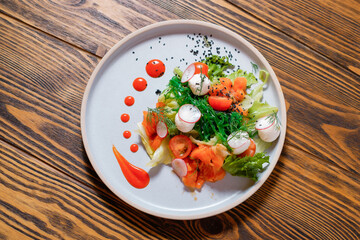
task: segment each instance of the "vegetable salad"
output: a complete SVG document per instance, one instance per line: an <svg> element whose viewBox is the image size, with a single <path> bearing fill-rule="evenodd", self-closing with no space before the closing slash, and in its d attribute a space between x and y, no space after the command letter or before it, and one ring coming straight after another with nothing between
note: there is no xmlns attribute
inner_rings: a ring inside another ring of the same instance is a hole
<svg viewBox="0 0 360 240"><path fill-rule="evenodd" d="M259 76L233 67L228 58L213 55L200 62L191 63L185 70L174 68L174 75L159 97L156 106L143 112L144 116L143 121L138 126L141 138L147 152L151 159L149 165L154 167L160 164L170 164L185 186L191 188L200 189L206 181L214 182L223 179L227 172L235 176L247 177L256 181L258 180L258 173L263 171L269 163L269 157L265 152L278 137L280 133L280 123L277 116L278 108L270 105L262 100L264 88L268 80L269 74L263 70L259 71ZM225 74L231 70L231 74Z"/></svg>

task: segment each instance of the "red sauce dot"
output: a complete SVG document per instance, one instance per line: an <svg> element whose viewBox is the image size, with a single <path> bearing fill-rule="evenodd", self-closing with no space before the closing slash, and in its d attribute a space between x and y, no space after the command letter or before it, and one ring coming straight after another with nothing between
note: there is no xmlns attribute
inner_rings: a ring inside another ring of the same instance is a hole
<svg viewBox="0 0 360 240"><path fill-rule="evenodd" d="M147 81L143 78L139 77L140 78L136 78L133 82L133 85L134 89L138 91L142 91L146 89L147 85Z"/></svg>
<svg viewBox="0 0 360 240"><path fill-rule="evenodd" d="M131 132L129 131L124 131L123 136L125 136L123 137L127 139L131 137Z"/></svg>
<svg viewBox="0 0 360 240"><path fill-rule="evenodd" d="M162 61L157 59L152 59L154 60L150 60L146 65L146 71L148 75L154 78L157 78L162 76L165 72L165 65Z"/></svg>
<svg viewBox="0 0 360 240"><path fill-rule="evenodd" d="M133 152L137 152L138 150L138 145L137 144L133 144L130 146L130 150Z"/></svg>
<svg viewBox="0 0 360 240"><path fill-rule="evenodd" d="M133 105L135 101L134 97L130 96L127 96L124 101L127 106L132 106Z"/></svg>
<svg viewBox="0 0 360 240"><path fill-rule="evenodd" d="M130 116L127 114L125 113L121 115L121 120L124 122L128 122L130 120Z"/></svg>

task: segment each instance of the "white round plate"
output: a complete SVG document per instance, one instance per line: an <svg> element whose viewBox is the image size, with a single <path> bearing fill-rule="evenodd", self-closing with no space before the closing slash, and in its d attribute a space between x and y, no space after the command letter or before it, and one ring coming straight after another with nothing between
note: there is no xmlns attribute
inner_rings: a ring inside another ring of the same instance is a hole
<svg viewBox="0 0 360 240"><path fill-rule="evenodd" d="M81 126L84 145L88 156L95 170L104 183L120 198L134 207L152 215L172 219L197 219L215 215L231 209L249 198L266 180L274 168L279 157L284 143L286 128L286 113L284 97L279 83L269 64L261 54L249 43L241 37L228 29L210 23L188 20L176 20L156 23L141 29L125 37L110 50L100 62L92 74L84 94L81 112ZM270 156L270 165L260 176L259 180L255 183L243 177L234 177L227 174L224 179L215 183L206 183L200 191L190 191L184 187L182 183L169 166L165 165L151 168L145 164L150 160L141 143L139 135L135 132L137 123L143 120L143 111L154 107L157 100L156 90L164 90L169 80L173 77L173 69L179 66L183 71L187 65L204 58L209 53L230 57L230 61L237 67L252 72L252 63L256 63L260 69L266 69L270 74L269 82L264 94L264 99L270 104L278 107L282 128L281 135L268 152ZM136 189L129 184L124 177L112 150L113 144L122 155L132 164L146 170L150 176L150 183L145 189ZM165 74L159 78L152 78L148 76L145 70L146 63L152 59L160 59L165 63L166 69ZM132 86L133 80L138 77L144 77L147 81L148 85L145 91L141 92L136 91ZM134 96L135 104L129 107L124 104L125 96ZM119 117L124 113L130 114L130 121L124 124ZM135 153L130 152L130 145L135 143L139 145L139 151ZM129 130L133 133L130 139L124 139L123 134L124 130ZM211 48L202 42L207 35Z"/></svg>

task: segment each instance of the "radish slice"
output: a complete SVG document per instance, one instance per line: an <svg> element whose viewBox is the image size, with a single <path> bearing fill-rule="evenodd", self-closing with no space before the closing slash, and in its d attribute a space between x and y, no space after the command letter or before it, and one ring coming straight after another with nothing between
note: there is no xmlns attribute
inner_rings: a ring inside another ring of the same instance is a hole
<svg viewBox="0 0 360 240"><path fill-rule="evenodd" d="M184 70L181 80L182 84L183 83L187 82L194 76L195 72L196 69L195 64L190 64L192 65L189 65L185 71Z"/></svg>
<svg viewBox="0 0 360 240"><path fill-rule="evenodd" d="M256 121L255 129L258 130L264 130L271 127L272 126L273 126L276 120L275 118L271 118L270 116L266 116L261 118Z"/></svg>
<svg viewBox="0 0 360 240"><path fill-rule="evenodd" d="M191 90L194 95L201 96L207 94L210 90L211 81L209 79L206 75L202 74L195 74L189 81L189 86Z"/></svg>
<svg viewBox="0 0 360 240"><path fill-rule="evenodd" d="M160 138L164 138L166 137L168 133L168 129L166 124L162 121L159 121L156 126L156 130L157 134Z"/></svg>
<svg viewBox="0 0 360 240"><path fill-rule="evenodd" d="M180 120L186 123L195 123L200 120L201 116L201 113L199 109L195 106L191 104L185 104L181 106L178 112L178 117L179 115Z"/></svg>
<svg viewBox="0 0 360 240"><path fill-rule="evenodd" d="M233 153L237 155L238 154L240 154L245 151L249 148L251 142L249 136L247 132L243 131L237 131L239 132L235 132L229 135L227 140L229 145L233 150Z"/></svg>
<svg viewBox="0 0 360 240"><path fill-rule="evenodd" d="M272 142L277 139L280 134L280 127L278 123L278 119L275 117L269 116L268 116L258 119L255 127L258 131L259 138L266 142Z"/></svg>
<svg viewBox="0 0 360 240"><path fill-rule="evenodd" d="M182 132L186 133L191 131L195 125L195 123L188 123L183 121L179 118L179 114L177 113L175 116L175 123L178 130Z"/></svg>
<svg viewBox="0 0 360 240"><path fill-rule="evenodd" d="M244 99L241 101L240 105L244 110L248 110L254 103L254 101L249 95L245 95Z"/></svg>
<svg viewBox="0 0 360 240"><path fill-rule="evenodd" d="M177 159L173 159L171 163L173 169L177 175L181 178L182 178L187 175L187 170L188 172L187 166L184 160L179 158L175 158Z"/></svg>

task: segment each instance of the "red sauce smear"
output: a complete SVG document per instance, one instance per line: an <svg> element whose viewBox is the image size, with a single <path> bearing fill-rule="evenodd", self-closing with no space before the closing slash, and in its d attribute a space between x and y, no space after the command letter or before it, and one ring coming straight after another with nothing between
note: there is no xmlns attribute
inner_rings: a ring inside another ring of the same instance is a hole
<svg viewBox="0 0 360 240"><path fill-rule="evenodd" d="M147 172L144 170L133 165L126 160L117 150L113 144L113 151L122 171L127 181L134 187L140 189L144 188L149 184L150 178Z"/></svg>
<svg viewBox="0 0 360 240"><path fill-rule="evenodd" d="M130 150L135 153L136 152L137 152L139 147L138 146L137 144L133 144L130 146Z"/></svg>
<svg viewBox="0 0 360 240"><path fill-rule="evenodd" d="M154 78L157 78L163 76L165 72L165 67L164 63L160 60L156 59L152 59L154 60L150 60L146 65L146 71L148 75Z"/></svg>
<svg viewBox="0 0 360 240"><path fill-rule="evenodd" d="M130 96L128 96L124 99L124 103L128 106L132 106L135 102L135 101L134 97Z"/></svg>
<svg viewBox="0 0 360 240"><path fill-rule="evenodd" d="M125 136L123 137L127 139L131 137L131 132L126 130L125 132L124 130L123 136Z"/></svg>
<svg viewBox="0 0 360 240"><path fill-rule="evenodd" d="M144 91L146 89L147 85L147 81L143 78L139 77L140 78L136 78L133 82L133 86L135 90L140 91Z"/></svg>
<svg viewBox="0 0 360 240"><path fill-rule="evenodd" d="M121 120L124 122L128 122L130 120L130 116L127 114L125 113L121 115Z"/></svg>

